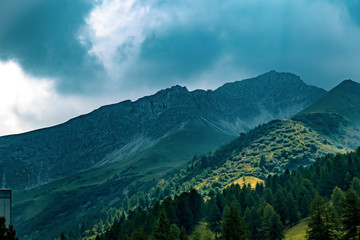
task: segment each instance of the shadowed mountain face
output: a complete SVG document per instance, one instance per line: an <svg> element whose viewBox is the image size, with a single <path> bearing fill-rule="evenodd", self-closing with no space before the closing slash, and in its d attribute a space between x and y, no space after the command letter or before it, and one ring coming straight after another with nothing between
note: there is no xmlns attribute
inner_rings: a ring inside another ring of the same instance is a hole
<svg viewBox="0 0 360 240"><path fill-rule="evenodd" d="M195 143L193 150L198 143L200 150L188 151L186 157L179 157L175 165L180 165L189 160L188 155L200 154L220 146L240 133L273 119L286 118L305 108L324 94L324 90L307 85L295 75L288 73L279 73L272 71L255 78L227 84L213 91L198 90L190 92L184 87L177 86L160 91L154 95L142 98L134 102L126 101L111 105L102 107L88 114L73 119L63 124L53 127L17 135L5 136L0 138L0 172L1 186L8 187L19 190L31 188L82 171L116 162L125 162L130 158L141 152L165 141L171 136L176 136L179 132L188 131L187 138L192 139L199 132L205 132L204 137ZM178 151L183 151L183 146L179 145ZM218 140L209 138L209 134ZM161 164L160 161L153 164ZM174 145L177 141L173 139Z"/></svg>
<svg viewBox="0 0 360 240"><path fill-rule="evenodd" d="M331 138L340 144L350 148L354 149L360 145L360 84L350 80L345 80L307 108L295 115L293 119L304 122L306 124L321 133Z"/></svg>

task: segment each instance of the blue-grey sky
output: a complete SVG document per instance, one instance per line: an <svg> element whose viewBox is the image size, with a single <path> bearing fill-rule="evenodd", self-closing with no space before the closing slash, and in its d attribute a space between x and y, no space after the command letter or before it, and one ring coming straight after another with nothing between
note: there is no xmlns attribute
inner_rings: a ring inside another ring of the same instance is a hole
<svg viewBox="0 0 360 240"><path fill-rule="evenodd" d="M305 82L328 90L344 79L360 80L360 1L356 0L211 0L31 0L0 1L0 96L0 135L19 132L58 123L102 105L130 98L134 100L142 96L176 84L185 85L190 89L201 88L216 88L224 83L258 75L271 70L292 72L300 76Z"/></svg>

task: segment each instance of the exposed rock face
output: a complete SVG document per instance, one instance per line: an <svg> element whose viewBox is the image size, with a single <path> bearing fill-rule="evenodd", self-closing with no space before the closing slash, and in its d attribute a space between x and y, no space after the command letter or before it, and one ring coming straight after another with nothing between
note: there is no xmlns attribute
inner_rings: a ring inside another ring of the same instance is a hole
<svg viewBox="0 0 360 240"><path fill-rule="evenodd" d="M190 93L185 87L176 86L160 91L154 95L142 98L134 102L126 101L102 107L90 113L73 119L61 125L17 135L5 136L0 138L0 176L3 180L0 184L15 189L26 189L46 183L56 179L62 178L74 173L116 161L125 161L131 156L159 142L162 138L182 129L200 128L205 130L209 129L233 136L273 119L287 118L308 106L325 93L322 89L307 85L294 74L271 71L255 78L226 84L214 91L197 90Z"/></svg>

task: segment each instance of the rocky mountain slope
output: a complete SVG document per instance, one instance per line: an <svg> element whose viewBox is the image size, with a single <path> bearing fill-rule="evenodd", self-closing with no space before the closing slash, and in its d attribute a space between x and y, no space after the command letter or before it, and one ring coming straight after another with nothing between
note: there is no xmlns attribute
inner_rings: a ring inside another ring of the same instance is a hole
<svg viewBox="0 0 360 240"><path fill-rule="evenodd" d="M190 139L200 131L208 133L192 147L203 151L195 150L186 154L201 154L221 145L239 134L267 121L279 118L286 118L303 109L325 93L324 90L307 85L294 74L271 71L255 78L226 84L214 91L197 90L190 93L185 87L176 86L160 91L154 95L142 98L134 102L126 101L111 105L102 107L88 114L75 118L61 125L17 135L5 136L0 138L0 172L1 186L19 190L32 188L82 171L116 162L124 162L139 153L154 146L173 134L188 130L195 130L186 137ZM180 157L179 165L184 163L190 159ZM217 141L213 142L209 141L209 134L216 137Z"/></svg>

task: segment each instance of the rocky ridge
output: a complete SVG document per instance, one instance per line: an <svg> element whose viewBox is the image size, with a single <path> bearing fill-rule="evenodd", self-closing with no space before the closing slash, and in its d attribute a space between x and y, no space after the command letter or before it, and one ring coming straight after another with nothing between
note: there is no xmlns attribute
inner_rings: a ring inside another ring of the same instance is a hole
<svg viewBox="0 0 360 240"><path fill-rule="evenodd" d="M102 107L88 114L80 116L60 125L21 134L0 137L0 177L2 181L0 185L20 190L32 188L75 173L114 162L125 161L130 157L158 143L167 136L185 129L199 129L216 132L226 135L235 137L241 132L247 131L256 126L274 119L286 118L302 110L323 95L325 91L316 87L306 85L298 76L290 73L280 73L273 71L254 78L225 84L214 91L210 90L206 91L202 90L188 91L185 87L177 86L162 90L151 96L144 97L134 102L128 100L115 104Z"/></svg>

